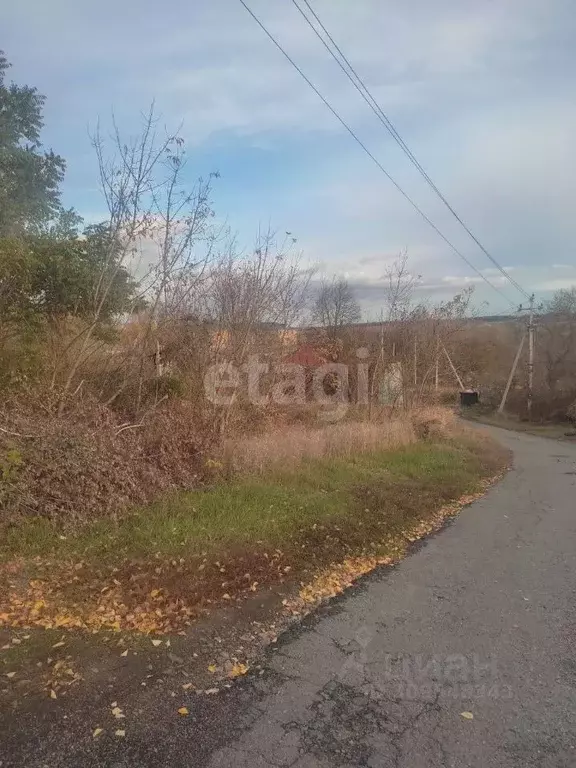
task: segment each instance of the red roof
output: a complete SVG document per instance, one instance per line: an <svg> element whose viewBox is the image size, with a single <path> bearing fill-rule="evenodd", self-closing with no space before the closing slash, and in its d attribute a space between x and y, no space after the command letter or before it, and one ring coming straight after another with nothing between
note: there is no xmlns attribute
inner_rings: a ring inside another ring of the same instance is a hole
<svg viewBox="0 0 576 768"><path fill-rule="evenodd" d="M295 352L283 358L283 362L297 364L306 367L316 367L326 363L326 359L315 349L310 345L303 345Z"/></svg>

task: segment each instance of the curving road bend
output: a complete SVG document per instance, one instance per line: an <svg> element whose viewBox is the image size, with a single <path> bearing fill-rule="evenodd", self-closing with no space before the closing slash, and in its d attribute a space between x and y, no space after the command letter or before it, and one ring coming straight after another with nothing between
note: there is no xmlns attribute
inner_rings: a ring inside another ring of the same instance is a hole
<svg viewBox="0 0 576 768"><path fill-rule="evenodd" d="M282 639L267 656L261 675L251 674L221 694L191 699L189 717L174 717L175 699L151 694L150 707L137 711L138 702L128 702L131 728L125 739L92 739L91 699L64 721L9 719L8 733L0 737L0 768L79 768L171 767L248 768L349 768L353 766L403 768L572 768L576 767L576 445L504 431L489 430L514 451L514 468L498 485L393 569L378 571L356 588Z"/></svg>
<svg viewBox="0 0 576 768"><path fill-rule="evenodd" d="M576 446L517 433L489 430L514 452L514 469L481 500L469 507L448 527L393 570L373 577L362 589L341 600L336 609L319 618L282 643L269 660L273 682L252 683L243 693L239 723L229 722L231 741L213 752L206 764L214 768L285 766L296 768L355 766L407 768L491 768L574 768L576 764ZM195 764L190 754L188 764L183 751L180 765Z"/></svg>

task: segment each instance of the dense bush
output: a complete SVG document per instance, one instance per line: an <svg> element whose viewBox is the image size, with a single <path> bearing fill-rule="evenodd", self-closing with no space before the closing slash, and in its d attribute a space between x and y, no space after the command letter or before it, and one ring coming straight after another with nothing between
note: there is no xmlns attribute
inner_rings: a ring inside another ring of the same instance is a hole
<svg viewBox="0 0 576 768"><path fill-rule="evenodd" d="M205 457L213 443L209 431L202 428L202 418L188 402L178 400L156 410L142 425L122 425L116 414L91 398L75 399L63 416L58 416L58 399L55 393L35 391L5 405L0 434L0 524L8 524L27 516L40 516L72 523L118 513L128 506L144 503L171 489L196 487L205 477Z"/></svg>

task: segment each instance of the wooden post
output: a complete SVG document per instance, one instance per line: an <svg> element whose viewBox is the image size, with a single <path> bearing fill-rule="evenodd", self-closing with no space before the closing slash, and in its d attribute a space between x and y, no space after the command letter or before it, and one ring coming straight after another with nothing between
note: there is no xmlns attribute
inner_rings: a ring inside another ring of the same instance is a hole
<svg viewBox="0 0 576 768"><path fill-rule="evenodd" d="M442 348L447 358L453 372L457 380L461 390L464 390L464 385L451 359L449 355L447 350L443 344Z"/></svg>
<svg viewBox="0 0 576 768"><path fill-rule="evenodd" d="M526 336L525 332L522 337L515 356L506 385L500 404L497 410L497 412L501 414L503 413L513 378L515 374L516 370L525 341Z"/></svg>
<svg viewBox="0 0 576 768"><path fill-rule="evenodd" d="M381 326L380 331L380 347L379 354L373 369L371 385L369 391L368 419L371 421L373 413L373 404L376 387L378 383L377 375L380 373L380 367L384 368L384 323L383 314L381 310L380 321Z"/></svg>
<svg viewBox="0 0 576 768"><path fill-rule="evenodd" d="M529 344L528 367L528 379L527 402L527 410L528 418L530 421L532 413L533 391L534 365L534 294L532 294L530 298L528 333Z"/></svg>

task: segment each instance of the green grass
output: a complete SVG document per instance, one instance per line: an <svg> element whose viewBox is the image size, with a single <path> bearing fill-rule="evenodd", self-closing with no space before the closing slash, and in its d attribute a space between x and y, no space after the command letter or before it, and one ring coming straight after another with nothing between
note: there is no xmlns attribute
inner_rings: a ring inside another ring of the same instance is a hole
<svg viewBox="0 0 576 768"><path fill-rule="evenodd" d="M9 530L0 548L0 559L8 563L0 572L0 584L7 603L0 605L11 621L21 622L21 605L26 625L39 597L46 602L40 614L31 620L50 627L63 616L75 623L133 631L178 631L186 627L190 617L200 615L207 607L231 602L265 587L286 591L287 586L310 582L311 575L351 557L397 559L405 554L410 541L432 529L442 519L436 514L444 505L481 488L481 480L493 476L505 466L508 454L482 435L461 435L457 439L435 442L426 440L403 449L361 454L352 457L309 460L290 470L272 470L261 476L246 476L202 491L175 494L115 521L107 518L67 534L45 521L28 522ZM19 594L16 610L9 595Z"/></svg>
<svg viewBox="0 0 576 768"><path fill-rule="evenodd" d="M315 524L346 522L353 527L355 514L366 513L366 493L380 511L388 505L397 512L412 494L422 494L431 503L440 503L473 489L480 476L488 473L477 450L472 444L460 441L452 444L436 444L425 442L399 450L362 454L350 459L311 460L290 471L273 470L263 476L246 477L206 490L175 494L116 521L100 520L77 531L65 533L46 521L28 522L9 530L0 546L0 559L7 560L19 556L49 556L58 559L80 559L95 563L108 563L121 559L200 555L250 547L257 543L279 547L290 537L310 528ZM418 512L418 498L410 502L410 515Z"/></svg>

